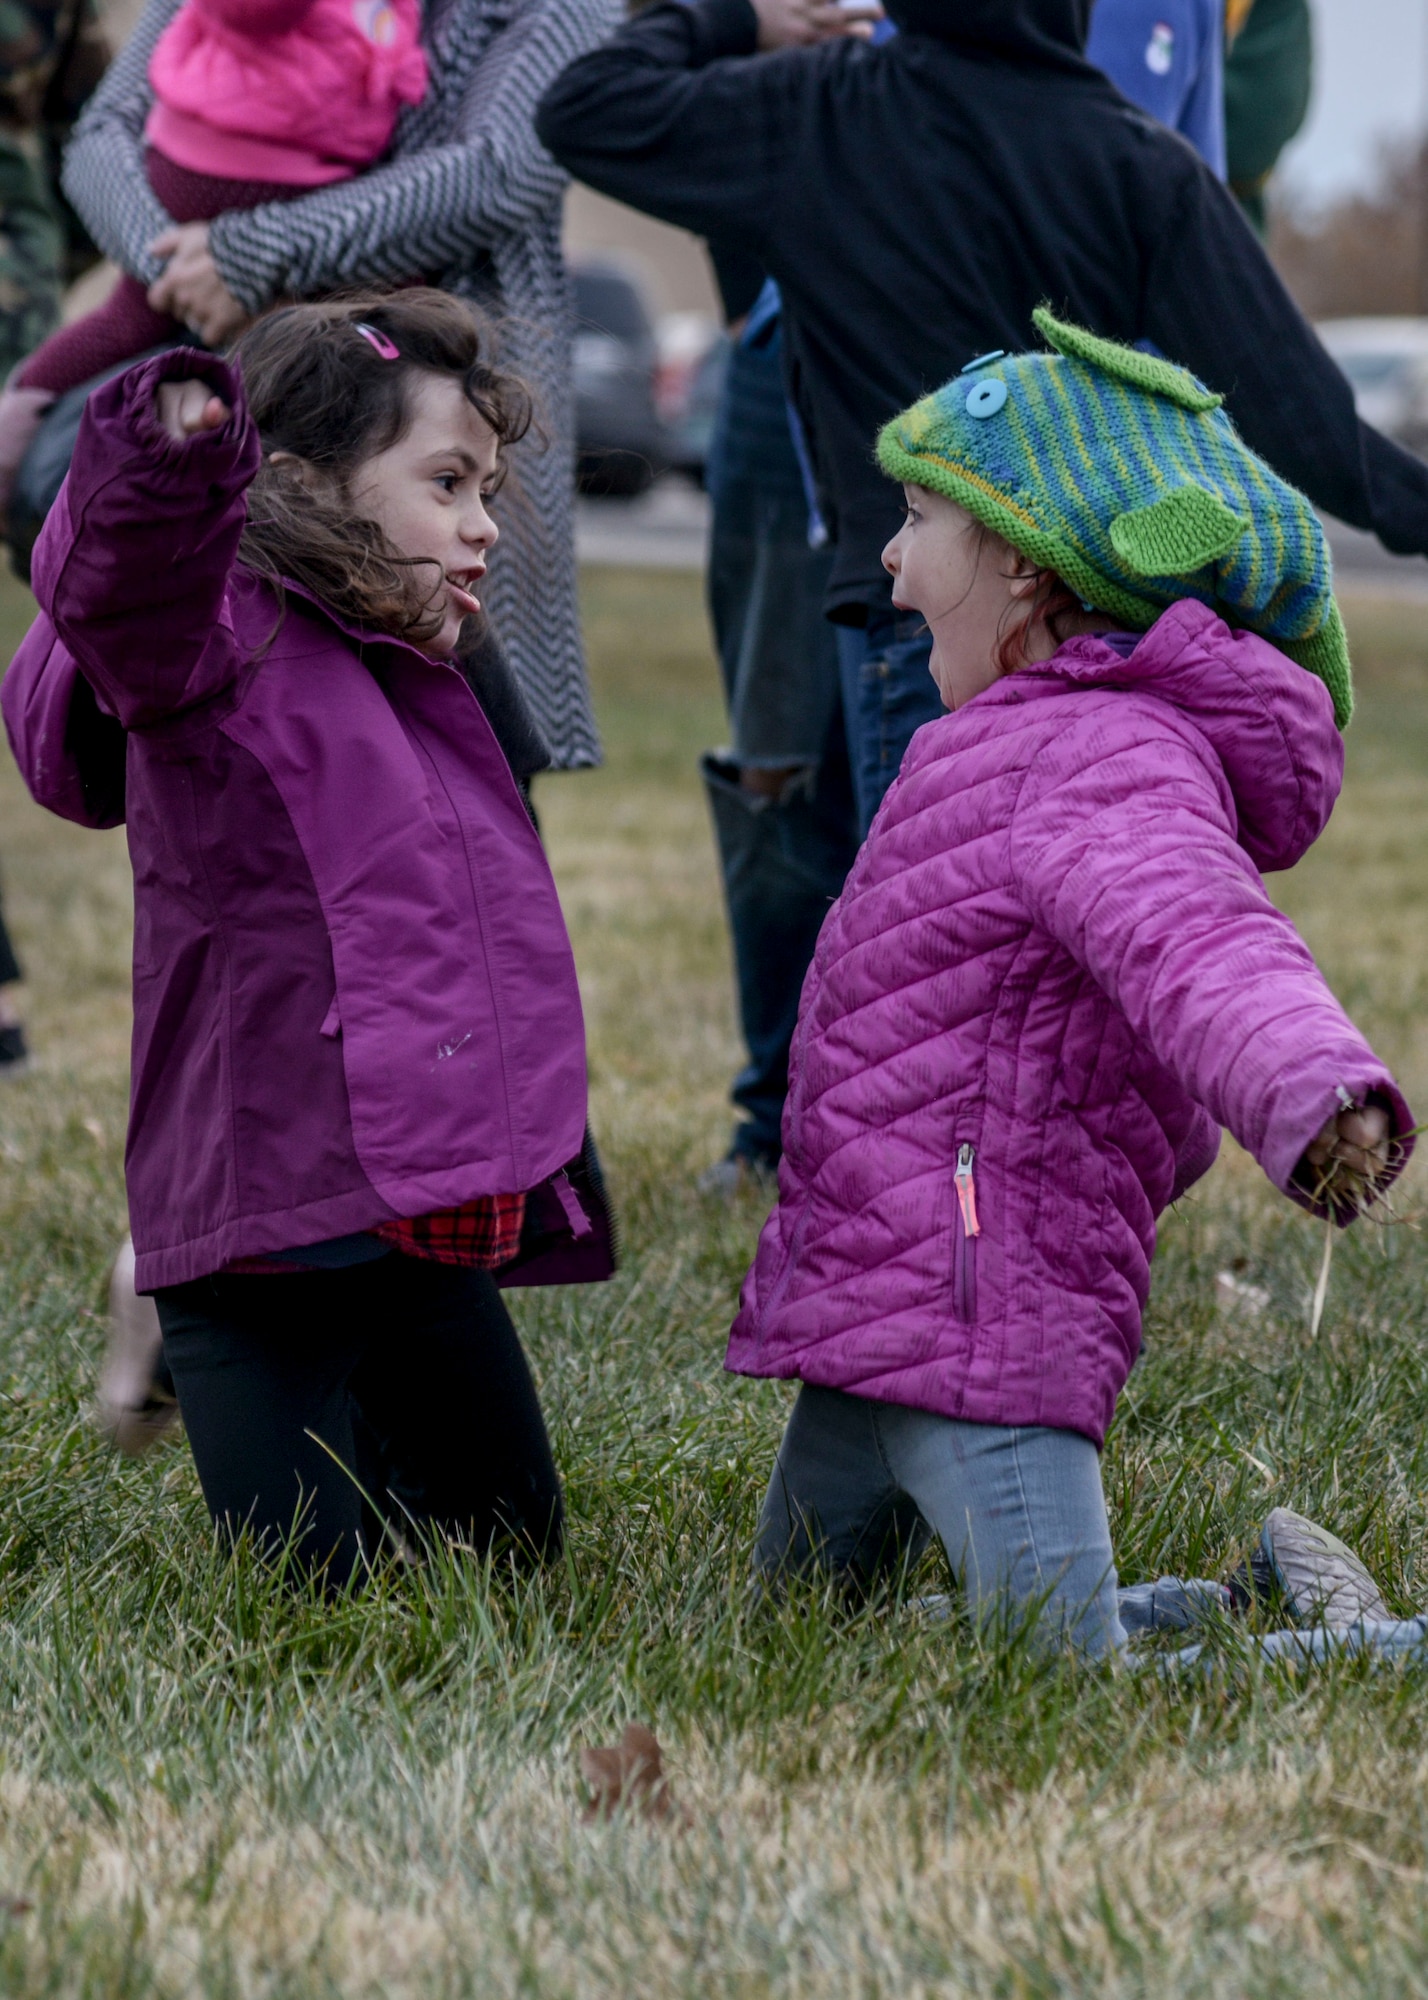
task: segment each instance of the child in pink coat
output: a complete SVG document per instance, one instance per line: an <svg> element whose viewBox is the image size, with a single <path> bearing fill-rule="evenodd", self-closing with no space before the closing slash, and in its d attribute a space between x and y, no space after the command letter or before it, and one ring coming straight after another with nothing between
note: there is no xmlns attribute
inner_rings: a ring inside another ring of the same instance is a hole
<svg viewBox="0 0 1428 2000"><path fill-rule="evenodd" d="M1225 1125L1289 1198L1348 1224L1407 1157L1413 1120L1392 1076L1345 1015L1259 873L1293 865L1323 829L1337 794L1352 689L1322 530L1309 504L1242 444L1215 396L1186 371L1040 313L1036 322L1057 353L986 354L884 429L878 457L906 491L907 523L884 553L897 607L922 615L932 634L931 673L950 712L917 733L818 942L793 1046L778 1199L742 1294L727 1366L801 1383L760 1520L757 1564L765 1578L817 1566L865 1587L937 1534L976 1611L1032 1621L1094 1655L1119 1651L1132 1624L1176 1622L1225 1596L1214 1584L1118 1588L1097 1456L1139 1346L1159 1214L1209 1168Z"/></svg>
<svg viewBox="0 0 1428 2000"><path fill-rule="evenodd" d="M421 102L427 87L427 63L420 41L420 0L186 0L157 42L149 67L155 102L147 127L146 171L155 197L176 223L210 221L228 210L253 208L357 176L386 153L401 107ZM5 513L16 472L46 410L64 392L181 334L180 323L150 305L145 285L125 273L102 307L55 333L20 366L0 397L0 518Z"/></svg>

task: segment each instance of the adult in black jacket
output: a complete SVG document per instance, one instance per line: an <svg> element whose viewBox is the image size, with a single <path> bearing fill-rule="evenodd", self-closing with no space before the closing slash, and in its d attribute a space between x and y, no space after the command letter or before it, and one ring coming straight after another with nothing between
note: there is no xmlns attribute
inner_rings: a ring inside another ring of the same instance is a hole
<svg viewBox="0 0 1428 2000"><path fill-rule="evenodd" d="M909 635L895 630L880 553L901 517L898 492L875 468L871 446L881 423L983 351L1034 345L1031 311L1039 302L1118 341L1147 340L1221 391L1244 438L1319 505L1401 552L1428 552L1428 468L1358 420L1350 389L1284 290L1231 196L1185 142L1129 104L1082 55L1092 0L884 0L901 33L878 47L847 38L760 55L760 42L785 38L790 0L698 0L652 7L566 71L548 91L536 119L540 139L573 174L614 198L754 255L782 287L792 390L806 421L836 553L826 607L838 624L864 628L861 706L849 719L864 808L894 774L911 729L939 708Z"/></svg>

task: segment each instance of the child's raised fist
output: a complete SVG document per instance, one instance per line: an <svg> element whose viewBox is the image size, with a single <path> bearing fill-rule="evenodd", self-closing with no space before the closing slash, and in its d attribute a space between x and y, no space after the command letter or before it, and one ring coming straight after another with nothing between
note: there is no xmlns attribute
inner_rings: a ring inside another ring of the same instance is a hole
<svg viewBox="0 0 1428 2000"><path fill-rule="evenodd" d="M197 379L162 382L157 388L156 413L161 428L175 441L182 442L194 436L220 428L231 414L230 409L208 384Z"/></svg>

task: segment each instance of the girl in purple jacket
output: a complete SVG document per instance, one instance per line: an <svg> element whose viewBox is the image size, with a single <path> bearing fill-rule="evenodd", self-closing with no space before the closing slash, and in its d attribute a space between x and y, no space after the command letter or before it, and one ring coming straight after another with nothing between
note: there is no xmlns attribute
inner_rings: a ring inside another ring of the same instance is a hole
<svg viewBox="0 0 1428 2000"><path fill-rule="evenodd" d="M435 291L275 311L243 338L234 365L182 349L135 368L90 398L70 475L35 552L40 616L3 687L10 738L35 796L74 817L103 821L73 760L74 718L88 701L127 735L124 806L135 876L134 1037L127 1177L138 1289L156 1297L166 1359L213 1518L341 1584L391 1538L434 1535L539 1558L560 1546L560 1493L533 1382L495 1284L607 1275L611 1248L597 1182L581 1168L587 1084L579 991L556 891L529 813L476 696L451 660L498 533L487 504L530 413L525 391L492 362L489 334L466 305Z"/></svg>
<svg viewBox="0 0 1428 2000"><path fill-rule="evenodd" d="M1340 784L1351 680L1322 531L1309 505L1242 444L1215 396L1184 370L1037 314L1053 353L984 356L884 429L880 463L906 487L907 522L884 554L899 608L920 613L932 632L931 670L950 714L919 731L817 945L794 1046L778 1199L744 1288L727 1360L734 1371L802 1382L762 1513L756 1562L764 1578L821 1565L864 1588L937 1534L976 1611L1030 1619L1094 1655L1120 1649L1132 1624L1175 1622L1225 1595L1213 1584L1117 1589L1097 1454L1139 1344L1158 1214L1209 1168L1226 1125L1281 1190L1310 1211L1348 1224L1407 1157L1412 1119L1391 1077L1345 1016L1259 874L1293 865L1325 825Z"/></svg>

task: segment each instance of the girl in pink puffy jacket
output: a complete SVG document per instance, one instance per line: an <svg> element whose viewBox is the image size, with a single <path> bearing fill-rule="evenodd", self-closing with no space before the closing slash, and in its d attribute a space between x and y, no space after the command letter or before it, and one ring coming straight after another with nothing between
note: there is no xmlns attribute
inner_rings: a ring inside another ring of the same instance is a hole
<svg viewBox="0 0 1428 2000"><path fill-rule="evenodd" d="M149 72L155 100L146 131L146 170L154 195L177 224L213 220L226 211L282 201L361 174L386 153L401 108L422 102L428 69L420 42L421 0L186 0L155 46ZM52 335L17 371L0 398L0 517L4 516L15 474L46 409L60 394L183 333L178 322L150 305L145 285L125 273L100 308ZM178 245L162 236L153 247L162 257Z"/></svg>
<svg viewBox="0 0 1428 2000"><path fill-rule="evenodd" d="M1347 1019L1259 874L1293 865L1325 826L1340 784L1351 677L1322 531L1309 504L1242 444L1215 396L1184 370L1041 313L1036 324L1056 352L983 356L883 430L878 456L906 490L907 522L884 554L899 608L921 613L932 633L931 671L950 713L919 731L820 936L794 1043L778 1198L744 1288L726 1363L733 1371L802 1382L761 1517L756 1562L764 1578L821 1565L864 1587L937 1534L978 1613L1007 1612L1096 1655L1118 1651L1132 1626L1181 1623L1228 1600L1219 1585L1163 1582L1118 1592L1097 1454L1139 1345L1158 1214L1209 1168L1225 1125L1291 1200L1346 1224L1403 1163L1413 1120L1390 1074ZM1329 1599L1352 1617L1388 1615L1366 1575L1333 1539L1278 1509L1265 1546L1304 1612Z"/></svg>

